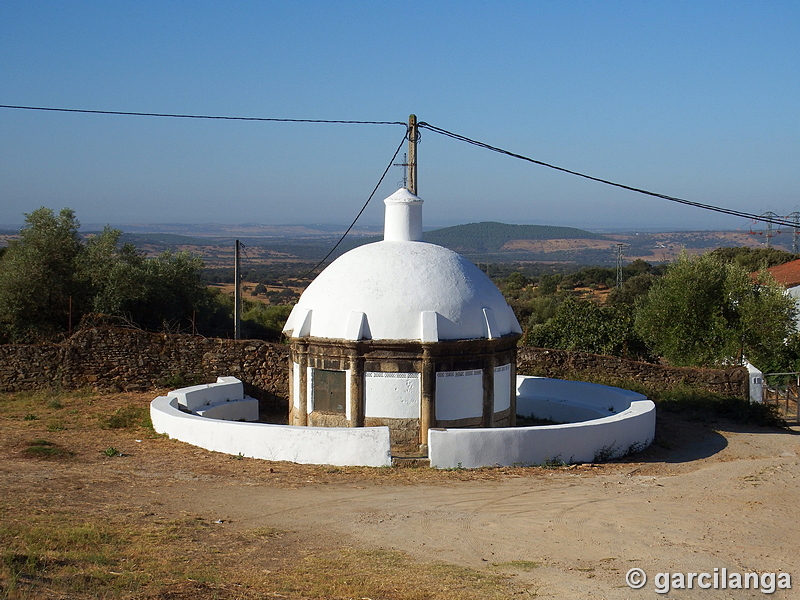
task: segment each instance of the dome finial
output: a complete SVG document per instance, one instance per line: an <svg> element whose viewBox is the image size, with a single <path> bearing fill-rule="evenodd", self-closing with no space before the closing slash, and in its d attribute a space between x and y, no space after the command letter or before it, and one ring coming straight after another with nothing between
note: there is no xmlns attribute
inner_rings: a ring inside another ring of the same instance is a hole
<svg viewBox="0 0 800 600"><path fill-rule="evenodd" d="M385 218L384 241L422 241L422 208L423 200L410 192L407 188L401 188L384 200L385 206Z"/></svg>

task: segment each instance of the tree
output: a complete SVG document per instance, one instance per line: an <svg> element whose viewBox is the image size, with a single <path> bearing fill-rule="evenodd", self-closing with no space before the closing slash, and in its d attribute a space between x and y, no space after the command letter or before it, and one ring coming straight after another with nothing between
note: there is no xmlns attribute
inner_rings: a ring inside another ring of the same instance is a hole
<svg viewBox="0 0 800 600"><path fill-rule="evenodd" d="M734 262L726 262L712 253L693 258L683 253L662 278L654 282L647 296L637 303L635 314L635 329L654 352L677 366L705 366L737 361L743 356L757 365L773 361L781 353L784 341L793 329L794 301L785 294L782 288L765 274L753 281L746 269Z"/></svg>
<svg viewBox="0 0 800 600"><path fill-rule="evenodd" d="M532 327L526 336L525 343L533 346L566 350L571 350L633 358L641 358L647 353L641 341L634 334L632 317L629 310L621 310L614 307L604 307L587 300L577 300L573 298L567 298L558 307L553 317L545 323Z"/></svg>
<svg viewBox="0 0 800 600"><path fill-rule="evenodd" d="M188 327L195 311L207 300L208 294L200 276L202 261L186 252L174 253L167 251L157 257L143 262L140 270L142 287L138 298L133 298L123 303L122 310L128 312L136 323L148 329L178 329L182 326Z"/></svg>
<svg viewBox="0 0 800 600"><path fill-rule="evenodd" d="M245 301L242 317L242 326L249 337L255 337L272 341L279 341L286 321L292 309L290 305L277 305L269 306L259 302Z"/></svg>
<svg viewBox="0 0 800 600"><path fill-rule="evenodd" d="M711 253L726 262L731 262L739 264L749 272L754 272L782 264L800 258L800 255L791 253L775 248L726 247L720 247Z"/></svg>
<svg viewBox="0 0 800 600"><path fill-rule="evenodd" d="M143 298L146 294L145 283L143 276L145 256L138 252L132 244L125 244L120 247L119 242L122 232L107 226L102 233L90 238L86 243L78 263L79 276L86 286L90 296L90 305L86 307L86 311L119 316L128 316L129 307Z"/></svg>
<svg viewBox="0 0 800 600"><path fill-rule="evenodd" d="M197 311L204 311L209 320L219 310L200 278L202 260L187 253L166 252L150 260L129 244L119 245L121 231L106 227L103 232L83 242L78 234L79 224L71 210L65 208L57 216L49 208L41 208L26 216L26 226L21 230L20 240L12 243L0 259L0 339L15 342L42 341L69 330L70 326L78 323L82 315L91 312L124 317L144 328L158 330L190 329Z"/></svg>
<svg viewBox="0 0 800 600"><path fill-rule="evenodd" d="M656 276L648 272L644 272L633 276L623 282L622 285L611 290L608 297L608 304L615 306L622 306L633 307L638 299L643 296L646 296L653 284L656 280Z"/></svg>
<svg viewBox="0 0 800 600"><path fill-rule="evenodd" d="M20 233L20 240L11 243L0 261L0 328L8 340L16 342L44 339L68 329L71 323L77 323L78 307L84 302L85 292L75 277L77 258L82 250L78 232L79 224L72 210L64 208L56 216L51 209L43 207L25 215L25 225Z"/></svg>

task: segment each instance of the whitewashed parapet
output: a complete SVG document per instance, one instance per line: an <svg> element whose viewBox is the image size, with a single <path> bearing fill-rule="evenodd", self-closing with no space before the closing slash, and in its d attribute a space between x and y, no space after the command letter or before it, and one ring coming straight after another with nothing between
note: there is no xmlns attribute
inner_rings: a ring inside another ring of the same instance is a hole
<svg viewBox="0 0 800 600"><path fill-rule="evenodd" d="M259 404L257 399L244 395L243 383L235 377L226 376L217 378L215 383L199 385L178 389L170 392L169 397L175 398L180 409L208 418L236 421L257 421L259 417Z"/></svg>
<svg viewBox="0 0 800 600"><path fill-rule="evenodd" d="M235 377L218 377L215 383L192 386L175 390L169 393L178 400L178 404L191 412L201 408L234 400L240 400L244 398L243 383Z"/></svg>
<svg viewBox="0 0 800 600"><path fill-rule="evenodd" d="M523 410L538 403L544 409L548 403L560 409L571 409L587 420L564 424L528 427L459 429L430 429L429 434L429 456L432 468L475 468L487 466L535 465L558 461L570 462L589 462L614 458L646 448L653 440L655 432L655 404L644 396L626 390L593 384L536 378L518 377L518 404Z"/></svg>
<svg viewBox="0 0 800 600"><path fill-rule="evenodd" d="M391 466L389 428L385 427L345 428L307 427L217 420L180 411L176 396L161 396L151 402L150 411L155 432L168 434L171 438L213 451L275 461L288 461L304 464L327 464L339 466Z"/></svg>

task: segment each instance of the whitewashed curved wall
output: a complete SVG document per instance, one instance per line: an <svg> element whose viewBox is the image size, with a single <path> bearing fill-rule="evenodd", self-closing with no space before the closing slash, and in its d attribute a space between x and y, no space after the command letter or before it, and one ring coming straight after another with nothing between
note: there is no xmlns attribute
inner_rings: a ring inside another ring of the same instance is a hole
<svg viewBox="0 0 800 600"><path fill-rule="evenodd" d="M466 429L430 429L429 434L429 458L433 467L444 468L543 464L555 460L567 462L591 462L601 457L605 459L621 456L633 450L641 450L652 442L655 432L655 404L644 396L626 390L593 384L519 376L518 381L517 413L523 414L533 406L545 401L564 408L571 404L574 409L608 416L578 423L530 427Z"/></svg>
<svg viewBox="0 0 800 600"><path fill-rule="evenodd" d="M391 466L389 427L343 428L308 427L227 421L206 418L179 411L176 397L162 396L152 401L150 409L153 426L156 432L168 434L172 438L210 450L229 454L276 461L289 461L304 464L327 464L341 466Z"/></svg>

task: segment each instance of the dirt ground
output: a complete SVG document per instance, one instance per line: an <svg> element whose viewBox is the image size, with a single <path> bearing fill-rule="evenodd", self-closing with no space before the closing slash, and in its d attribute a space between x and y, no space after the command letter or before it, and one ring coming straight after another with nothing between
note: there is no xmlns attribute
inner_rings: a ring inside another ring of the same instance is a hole
<svg viewBox="0 0 800 600"><path fill-rule="evenodd" d="M0 506L5 526L52 507L105 519L163 522L180 517L203 521L204 548L219 547L220 563L236 564L236 571L267 580L280 569L331 548L398 552L409 558L408 569L440 562L482 573L501 573L509 580L508 597L619 599L653 597L657 572L789 572L794 590L776 590L773 598L800 598L800 431L735 426L722 422L703 424L661 414L656 444L644 452L620 462L603 465L439 471L422 468L343 468L275 463L213 453L132 428L97 427L97 420L70 408L72 399L56 408L29 419L36 406L15 410L6 406L0 418ZM765 595L759 589L697 589L671 591L665 598L756 598ZM146 406L152 395L120 394L88 400L104 415L113 406ZM33 438L44 438L70 451L69 457L56 460L30 457L25 450ZM626 572L637 566L650 578L641 590L632 590L625 583ZM276 532L261 544L242 544L243 532ZM191 598L198 591L158 596L164 598ZM40 591L27 597L69 597ZM274 592L262 597L312 597ZM108 447L122 454L108 457ZM449 597L434 593L418 597Z"/></svg>

